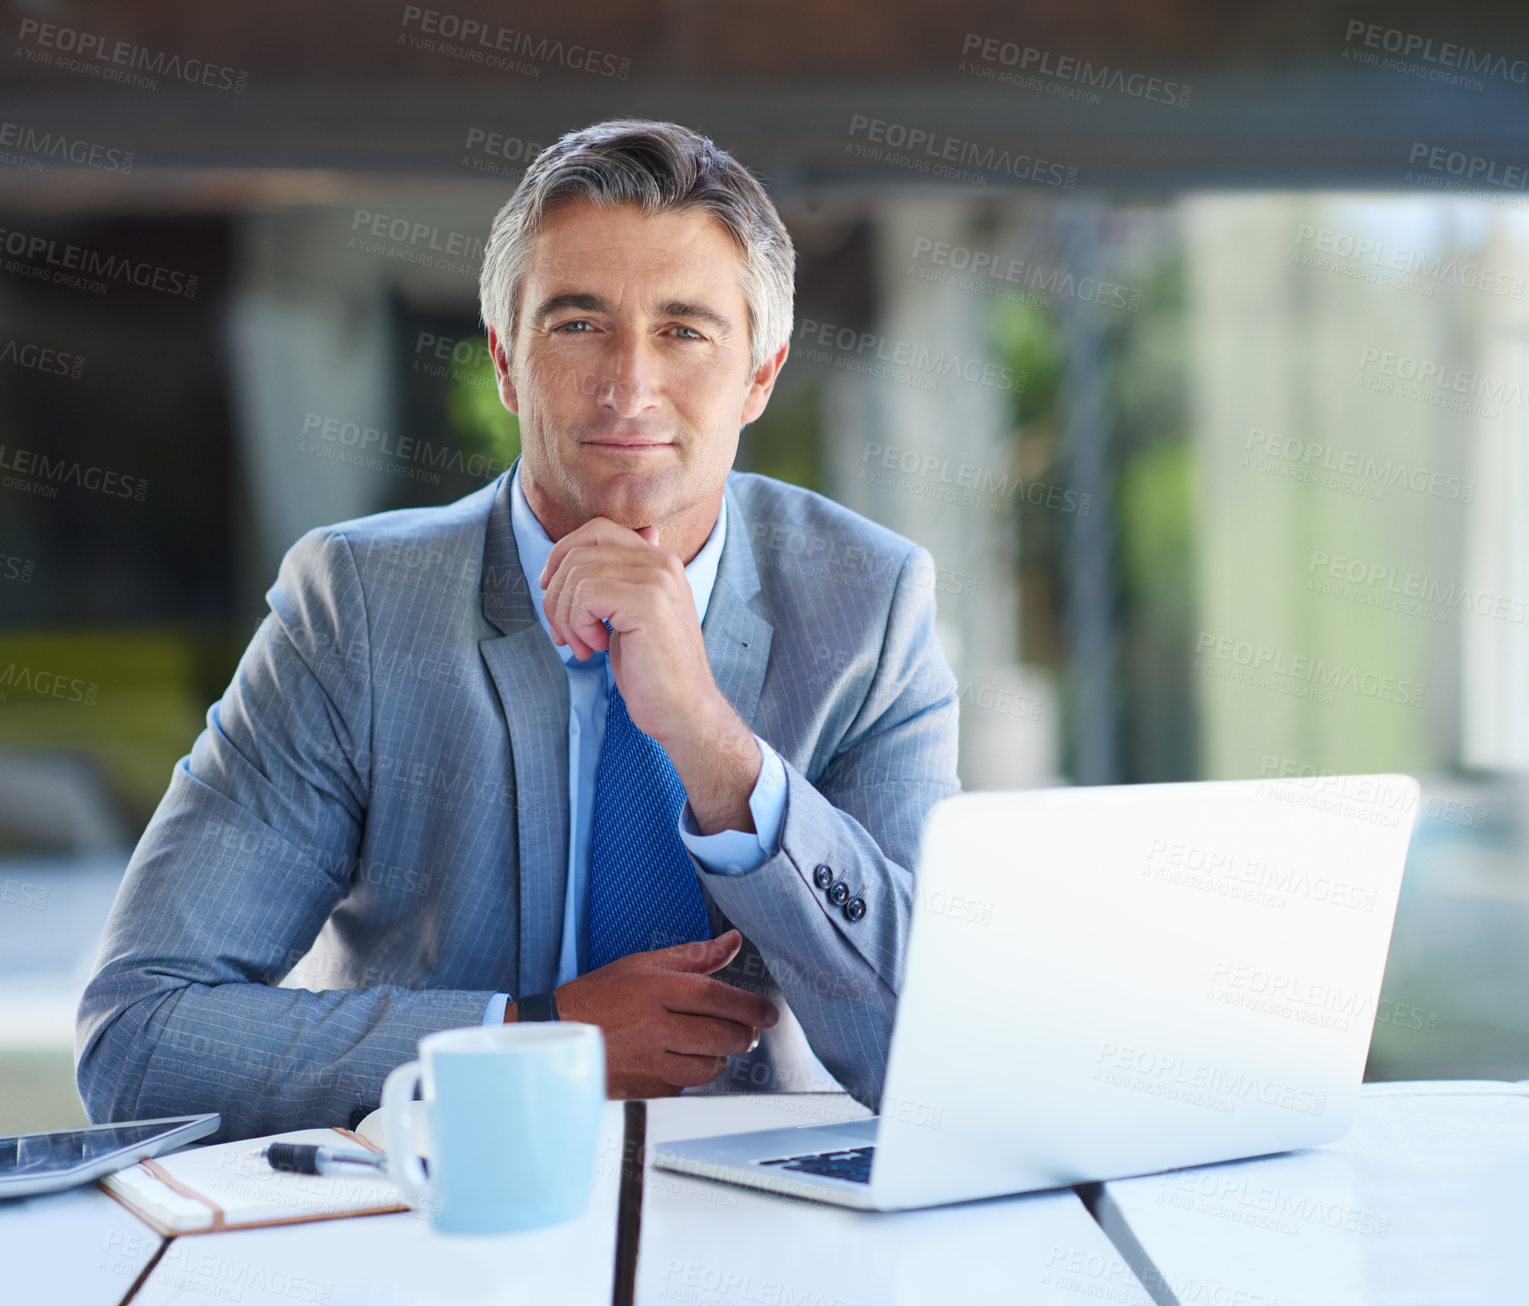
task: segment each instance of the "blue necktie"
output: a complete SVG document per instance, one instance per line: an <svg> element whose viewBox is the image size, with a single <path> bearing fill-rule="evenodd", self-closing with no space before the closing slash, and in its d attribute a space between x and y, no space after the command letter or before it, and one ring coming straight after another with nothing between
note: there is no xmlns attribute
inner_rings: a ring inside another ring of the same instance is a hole
<svg viewBox="0 0 1529 1306"><path fill-rule="evenodd" d="M708 917L693 865L678 836L677 823L686 796L681 782L662 747L632 724L621 695L613 681L596 781L591 838L587 970L597 969L622 956L712 937Z"/></svg>

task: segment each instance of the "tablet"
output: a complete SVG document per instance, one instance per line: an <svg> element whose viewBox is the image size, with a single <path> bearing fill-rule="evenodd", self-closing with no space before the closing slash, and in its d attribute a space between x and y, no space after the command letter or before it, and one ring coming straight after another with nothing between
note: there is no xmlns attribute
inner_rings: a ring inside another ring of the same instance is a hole
<svg viewBox="0 0 1529 1306"><path fill-rule="evenodd" d="M214 1133L221 1123L220 1113L118 1123L0 1137L0 1198L51 1192L74 1187Z"/></svg>

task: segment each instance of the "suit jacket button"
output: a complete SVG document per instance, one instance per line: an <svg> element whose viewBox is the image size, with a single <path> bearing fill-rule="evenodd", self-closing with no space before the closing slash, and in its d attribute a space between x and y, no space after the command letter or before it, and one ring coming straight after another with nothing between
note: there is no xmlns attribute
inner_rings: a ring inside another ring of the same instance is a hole
<svg viewBox="0 0 1529 1306"><path fill-rule="evenodd" d="M866 913L867 907L863 898L853 897L843 907L845 917L852 922L859 921Z"/></svg>
<svg viewBox="0 0 1529 1306"><path fill-rule="evenodd" d="M827 890L833 881L833 873L830 867L825 864L819 864L814 870L814 883L821 889Z"/></svg>
<svg viewBox="0 0 1529 1306"><path fill-rule="evenodd" d="M827 894L828 901L835 906L843 906L850 899L850 892L845 881L841 880L832 885Z"/></svg>

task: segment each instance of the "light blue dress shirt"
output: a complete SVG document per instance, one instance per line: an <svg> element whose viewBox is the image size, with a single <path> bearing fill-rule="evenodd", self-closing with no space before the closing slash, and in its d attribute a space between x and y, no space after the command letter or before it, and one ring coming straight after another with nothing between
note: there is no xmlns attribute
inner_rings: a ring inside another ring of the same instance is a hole
<svg viewBox="0 0 1529 1306"><path fill-rule="evenodd" d="M598 651L581 663L568 646L557 646L568 679L570 704L568 741L570 830L567 887L556 988L582 974L587 956L587 928L592 816L596 778L612 678L607 654ZM729 830L708 836L699 834L688 800L682 809L678 829L681 840L711 874L746 874L778 852L788 789L783 761L764 740L755 734L762 756L761 772L748 801L757 833ZM512 525L521 564L539 620L551 640L552 632L542 605L546 591L536 584L554 544L530 508L522 490L518 465L512 480ZM725 499L710 537L684 570L695 600L698 619L704 621L725 540L727 509ZM496 993L485 1011L484 1025L502 1023L509 995Z"/></svg>

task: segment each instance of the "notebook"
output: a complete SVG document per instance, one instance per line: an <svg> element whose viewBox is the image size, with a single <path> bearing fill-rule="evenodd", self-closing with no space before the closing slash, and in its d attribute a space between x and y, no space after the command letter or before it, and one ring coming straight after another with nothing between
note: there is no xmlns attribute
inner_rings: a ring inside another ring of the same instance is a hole
<svg viewBox="0 0 1529 1306"><path fill-rule="evenodd" d="M138 1163L99 1180L99 1185L163 1236L222 1231L409 1210L405 1198L390 1180L363 1167L345 1167L342 1173L318 1176L273 1171L260 1153L270 1142L287 1142L375 1152L382 1150L365 1136L337 1127L301 1130L186 1149Z"/></svg>

